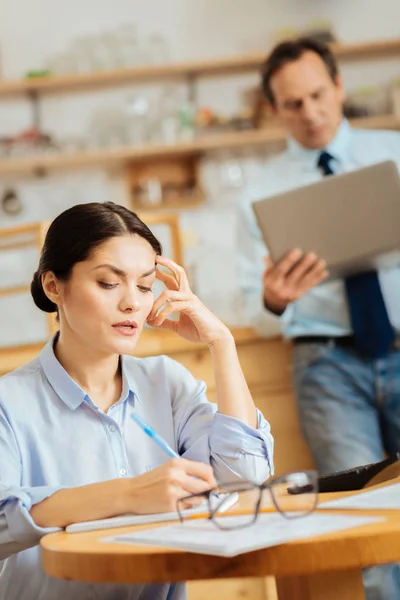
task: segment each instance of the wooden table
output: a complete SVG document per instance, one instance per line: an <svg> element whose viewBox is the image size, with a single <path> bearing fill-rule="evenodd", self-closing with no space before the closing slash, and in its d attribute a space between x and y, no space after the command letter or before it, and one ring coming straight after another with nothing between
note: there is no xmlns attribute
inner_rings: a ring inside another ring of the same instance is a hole
<svg viewBox="0 0 400 600"><path fill-rule="evenodd" d="M135 530L139 527L129 527L76 534L56 533L45 536L41 541L43 564L46 573L57 578L87 582L149 583L246 577L257 577L272 576L276 577L279 600L360 600L364 598L361 569L370 566L400 561L400 510L382 511L336 511L328 512L341 514L385 516L385 521L317 537L297 541L240 555L233 558L226 558L158 548L122 545L100 542L103 537ZM334 498L339 494L320 494L320 502Z"/></svg>

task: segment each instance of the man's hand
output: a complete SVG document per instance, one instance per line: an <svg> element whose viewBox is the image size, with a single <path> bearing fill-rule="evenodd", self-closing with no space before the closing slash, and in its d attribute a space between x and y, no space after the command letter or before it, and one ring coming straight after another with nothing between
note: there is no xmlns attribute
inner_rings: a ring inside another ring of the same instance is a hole
<svg viewBox="0 0 400 600"><path fill-rule="evenodd" d="M320 259L313 253L303 254L301 250L295 249L290 252L278 263L275 266L269 256L265 258L266 268L263 278L264 297L264 303L267 309L279 315L283 313L289 303L298 299L315 286L327 278L328 274L326 262Z"/></svg>

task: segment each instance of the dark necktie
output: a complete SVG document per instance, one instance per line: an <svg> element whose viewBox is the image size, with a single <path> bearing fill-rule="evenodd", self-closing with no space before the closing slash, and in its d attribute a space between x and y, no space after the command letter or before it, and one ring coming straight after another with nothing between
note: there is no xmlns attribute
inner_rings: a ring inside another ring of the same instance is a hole
<svg viewBox="0 0 400 600"><path fill-rule="evenodd" d="M346 278L345 284L349 309L356 347L364 354L372 358L379 358L386 355L396 336L395 332L390 322L382 293L377 271L371 271ZM334 174L331 165L333 158L328 152L322 151L318 161L318 166L325 176Z"/></svg>

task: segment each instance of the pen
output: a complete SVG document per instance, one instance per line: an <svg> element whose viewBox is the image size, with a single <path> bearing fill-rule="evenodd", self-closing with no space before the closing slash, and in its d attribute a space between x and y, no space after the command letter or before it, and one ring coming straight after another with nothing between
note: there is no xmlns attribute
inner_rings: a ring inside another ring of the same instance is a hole
<svg viewBox="0 0 400 600"><path fill-rule="evenodd" d="M172 458L180 458L179 454L174 451L164 439L135 412L132 412L130 416L140 428L145 433L165 452ZM219 498L219 495L216 491L213 495L214 497Z"/></svg>
<svg viewBox="0 0 400 600"><path fill-rule="evenodd" d="M163 438L138 415L134 411L130 416L141 429L168 455L173 458L179 458L179 454L176 453Z"/></svg>

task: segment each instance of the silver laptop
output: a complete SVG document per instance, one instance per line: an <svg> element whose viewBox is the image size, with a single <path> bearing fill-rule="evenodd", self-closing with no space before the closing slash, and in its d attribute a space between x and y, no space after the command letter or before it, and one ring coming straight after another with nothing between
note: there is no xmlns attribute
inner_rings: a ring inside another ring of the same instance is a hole
<svg viewBox="0 0 400 600"><path fill-rule="evenodd" d="M289 250L299 248L304 252L315 252L318 257L326 260L331 278L343 277L367 270L385 268L400 265L400 178L396 165L393 161L387 161L342 174L325 177L322 181L255 202L253 206L258 224L271 257L275 263L282 259Z"/></svg>

